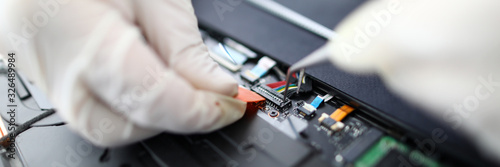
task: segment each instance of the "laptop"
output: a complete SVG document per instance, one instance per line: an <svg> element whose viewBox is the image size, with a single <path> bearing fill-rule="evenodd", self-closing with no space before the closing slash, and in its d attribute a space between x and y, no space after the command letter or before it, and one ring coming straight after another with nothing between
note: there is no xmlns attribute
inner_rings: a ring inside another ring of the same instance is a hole
<svg viewBox="0 0 500 167"><path fill-rule="evenodd" d="M360 0L343 1L339 0L315 0L309 1L287 0L268 0L234 1L216 0L212 1L200 0L192 0L204 40L214 59L243 86L265 97L267 105L252 116L248 116L227 127L213 133L187 136L179 135L163 134L142 143L162 163L174 166L358 166L441 166L486 165L490 163L482 157L468 139L439 120L429 116L423 110L408 103L389 91L377 75L357 75L346 73L329 64L309 68L305 70L305 84L301 88L300 93L286 95L274 86L284 80L283 75L288 67L324 44L327 40L313 31L279 15L291 11L326 27L332 28L364 1ZM274 101L275 97L290 96L290 105L284 101ZM270 59L273 67L268 69L263 62ZM347 114L340 120L336 117L339 113ZM265 73L255 71L255 69L265 69ZM352 112L342 112L346 108L351 108ZM314 104L314 108L308 111L309 106ZM329 122L333 118L337 118L334 122ZM343 127L339 127L338 122L342 123ZM318 98L322 101L317 105ZM291 106L283 108L286 104Z"/></svg>
<svg viewBox="0 0 500 167"><path fill-rule="evenodd" d="M203 38L213 60L237 80L240 86L265 98L265 102L256 113L249 113L235 123L214 132L203 134L183 135L164 133L138 143L116 148L100 148L94 146L70 130L61 118L55 114L38 121L15 138L15 160L6 156L9 152L3 148L0 166L497 166L481 155L470 141L459 132L452 129L440 120L426 115L425 111L410 104L390 92L377 75L353 75L340 70L329 64L319 65L294 74L289 92L284 92L284 74L289 66L321 46L327 41L321 34L281 16L280 12L292 12L310 20L323 27L332 28L364 1L360 0L311 0L307 1L291 0L192 0ZM51 107L45 96L20 74L16 81L18 87L16 124L21 125L49 111ZM9 118L7 106L2 106L1 114L3 118ZM7 81L6 73L0 72L0 80ZM2 89L6 95L7 89Z"/></svg>

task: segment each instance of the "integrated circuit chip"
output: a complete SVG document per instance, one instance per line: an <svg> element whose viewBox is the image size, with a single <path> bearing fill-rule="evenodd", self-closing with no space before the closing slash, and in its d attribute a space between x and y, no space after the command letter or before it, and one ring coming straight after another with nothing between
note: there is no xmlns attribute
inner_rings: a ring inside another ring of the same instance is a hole
<svg viewBox="0 0 500 167"><path fill-rule="evenodd" d="M344 128L345 126L345 124L341 122L339 122L329 117L329 115L325 113L324 112L318 120L318 121L322 127L323 126L328 129L334 131L338 131Z"/></svg>

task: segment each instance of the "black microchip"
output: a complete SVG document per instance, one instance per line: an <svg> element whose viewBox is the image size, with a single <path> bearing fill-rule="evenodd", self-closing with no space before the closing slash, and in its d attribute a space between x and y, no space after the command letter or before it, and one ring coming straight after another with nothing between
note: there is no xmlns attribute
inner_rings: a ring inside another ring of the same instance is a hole
<svg viewBox="0 0 500 167"><path fill-rule="evenodd" d="M391 149L386 155L386 156L377 163L376 167L398 166L413 166L417 167L418 166L423 166L419 164L415 164L411 163L411 162L408 155L406 155L395 149Z"/></svg>
<svg viewBox="0 0 500 167"><path fill-rule="evenodd" d="M305 118L310 118L314 116L314 111L310 111L302 107L299 107L297 110L299 114Z"/></svg>
<svg viewBox="0 0 500 167"><path fill-rule="evenodd" d="M372 147L372 145L376 142L382 137L383 133L379 130L375 128L371 128L371 129L364 133L347 147L347 148L342 151L341 154L343 156L345 160L349 162L353 162L360 156L368 149Z"/></svg>
<svg viewBox="0 0 500 167"><path fill-rule="evenodd" d="M327 127L329 130L330 128L330 127L334 125L337 121L334 120L329 117L325 118L321 123L321 125Z"/></svg>

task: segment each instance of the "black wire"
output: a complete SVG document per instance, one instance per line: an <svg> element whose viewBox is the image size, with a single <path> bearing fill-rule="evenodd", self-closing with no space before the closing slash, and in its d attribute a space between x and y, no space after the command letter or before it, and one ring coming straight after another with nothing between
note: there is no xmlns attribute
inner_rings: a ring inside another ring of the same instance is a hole
<svg viewBox="0 0 500 167"><path fill-rule="evenodd" d="M288 92L287 91L287 95L284 94L284 91L279 94L281 94L288 97L289 98L296 94L296 89L298 88L290 88Z"/></svg>
<svg viewBox="0 0 500 167"><path fill-rule="evenodd" d="M299 137L300 139L300 136L297 131L294 125L291 121L290 117L287 117L287 119L289 123L292 130L298 139Z"/></svg>
<svg viewBox="0 0 500 167"><path fill-rule="evenodd" d="M38 125L31 125L31 127L42 127L57 126L62 126L67 124L64 122L59 122L57 123L46 124Z"/></svg>
<svg viewBox="0 0 500 167"><path fill-rule="evenodd" d="M51 109L33 118L22 124L18 126L17 126L15 130L10 132L6 135L1 138L0 139L0 143L4 143L9 140L10 140L11 136L15 138L16 136L30 128L31 126L32 125L37 122L55 113L55 109Z"/></svg>

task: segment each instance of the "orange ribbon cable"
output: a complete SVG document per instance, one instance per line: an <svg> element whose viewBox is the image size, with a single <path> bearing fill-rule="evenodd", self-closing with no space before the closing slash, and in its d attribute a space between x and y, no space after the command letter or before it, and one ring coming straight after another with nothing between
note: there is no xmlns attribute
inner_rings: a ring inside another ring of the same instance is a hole
<svg viewBox="0 0 500 167"><path fill-rule="evenodd" d="M354 110L355 109L347 105L345 105L339 108L334 112L330 115L330 119L331 118L339 122L339 121L343 120L346 116Z"/></svg>
<svg viewBox="0 0 500 167"><path fill-rule="evenodd" d="M266 99L256 93L252 91L247 89L240 86L238 89L238 94L235 98L245 102L247 102L246 114L247 113L255 113L258 111L257 110L265 108L265 104Z"/></svg>

